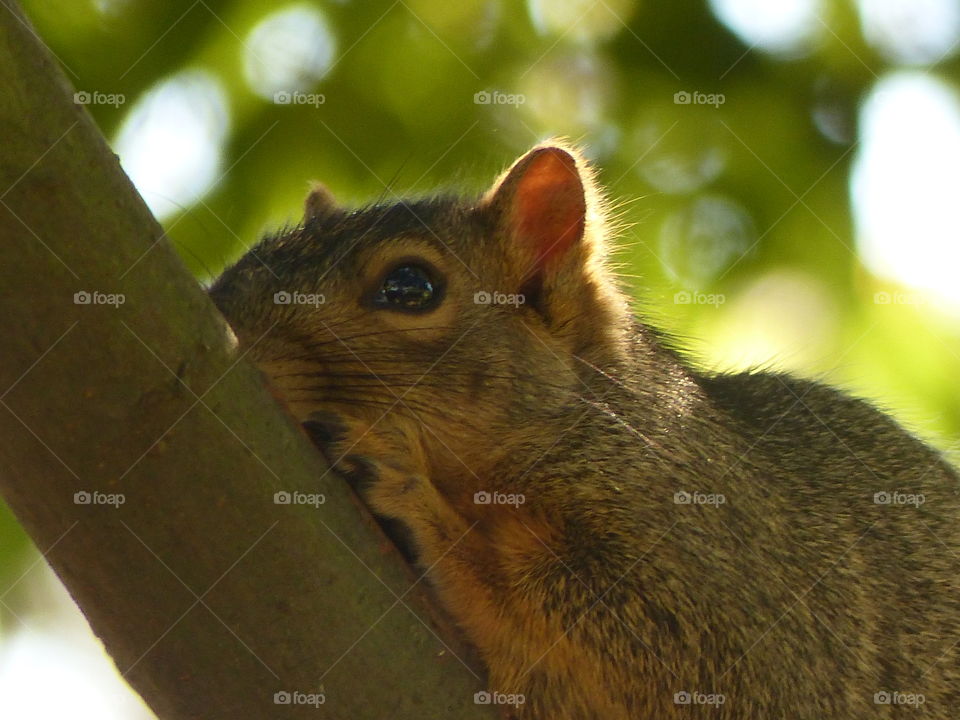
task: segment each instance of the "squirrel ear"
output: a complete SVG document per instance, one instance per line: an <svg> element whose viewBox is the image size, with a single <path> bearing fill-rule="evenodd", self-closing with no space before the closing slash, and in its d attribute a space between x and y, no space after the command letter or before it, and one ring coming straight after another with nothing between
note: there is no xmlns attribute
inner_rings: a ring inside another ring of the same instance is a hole
<svg viewBox="0 0 960 720"><path fill-rule="evenodd" d="M569 151L554 144L535 148L519 159L486 196L485 201L498 210L512 240L523 245L531 263L528 275L538 276L552 259L564 255L584 237L587 211L586 189L577 158Z"/></svg>
<svg viewBox="0 0 960 720"><path fill-rule="evenodd" d="M336 201L332 194L326 186L319 182L315 181L311 183L309 194L305 201L304 211L306 220L322 217L328 214L337 207Z"/></svg>
<svg viewBox="0 0 960 720"><path fill-rule="evenodd" d="M533 149L516 161L482 199L478 208L497 232L490 242L500 243L503 257L495 272L502 271L524 299L524 306L537 311L548 326L571 343L570 347L608 350L619 358L632 326L631 313L625 298L605 266L607 231L605 204L589 166L578 152L561 143L548 142Z"/></svg>

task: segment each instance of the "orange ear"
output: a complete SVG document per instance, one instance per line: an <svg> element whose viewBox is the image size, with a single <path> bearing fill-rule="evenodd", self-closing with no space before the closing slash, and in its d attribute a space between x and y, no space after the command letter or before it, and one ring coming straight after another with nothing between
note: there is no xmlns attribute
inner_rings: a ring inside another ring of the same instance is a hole
<svg viewBox="0 0 960 720"><path fill-rule="evenodd" d="M514 240L525 246L533 263L530 274L539 274L551 259L563 255L584 236L587 209L584 185L575 157L563 148L555 146L544 146L531 151L517 162L493 192L492 202L503 208L507 228Z"/></svg>

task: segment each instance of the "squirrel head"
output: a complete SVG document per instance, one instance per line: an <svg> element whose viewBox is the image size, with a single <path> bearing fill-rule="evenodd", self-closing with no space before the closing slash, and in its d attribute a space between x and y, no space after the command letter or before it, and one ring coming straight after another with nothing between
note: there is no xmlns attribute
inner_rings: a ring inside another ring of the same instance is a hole
<svg viewBox="0 0 960 720"><path fill-rule="evenodd" d="M579 152L567 145L549 141L521 156L480 198L437 197L353 210L341 209L327 189L316 185L308 197L303 224L263 240L218 279L209 292L240 340L301 423L317 412L341 413L374 422L416 422L428 456L477 467L519 443L531 440L539 422L566 418L595 368L613 370L628 356L629 309L605 265L607 232L604 205L590 169Z"/></svg>

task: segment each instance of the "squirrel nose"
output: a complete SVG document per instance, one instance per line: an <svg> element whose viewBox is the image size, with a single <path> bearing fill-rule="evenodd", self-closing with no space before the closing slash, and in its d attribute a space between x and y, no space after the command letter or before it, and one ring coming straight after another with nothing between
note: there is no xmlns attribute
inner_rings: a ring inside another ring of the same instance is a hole
<svg viewBox="0 0 960 720"><path fill-rule="evenodd" d="M225 281L226 273L217 278L214 282L207 290L207 294L217 308L222 314L227 315L227 306L229 305L230 287L229 283Z"/></svg>

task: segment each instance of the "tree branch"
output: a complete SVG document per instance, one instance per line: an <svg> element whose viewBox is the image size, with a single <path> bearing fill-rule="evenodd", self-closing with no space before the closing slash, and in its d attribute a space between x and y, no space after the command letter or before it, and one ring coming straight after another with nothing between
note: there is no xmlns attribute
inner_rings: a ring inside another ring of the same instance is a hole
<svg viewBox="0 0 960 720"><path fill-rule="evenodd" d="M275 692L304 693L293 700L323 702L319 716L333 718L490 718L489 712L472 701L480 682L460 661L461 649L444 649L419 586L414 591L400 561L344 483L331 475L296 424L281 410L231 342L232 337L195 280L186 272L84 109L71 103L72 89L12 0L0 0L0 307L6 329L0 359L0 491L88 618L127 680L163 719L318 716L313 704L275 704ZM324 504L274 504L276 492L324 494Z"/></svg>

